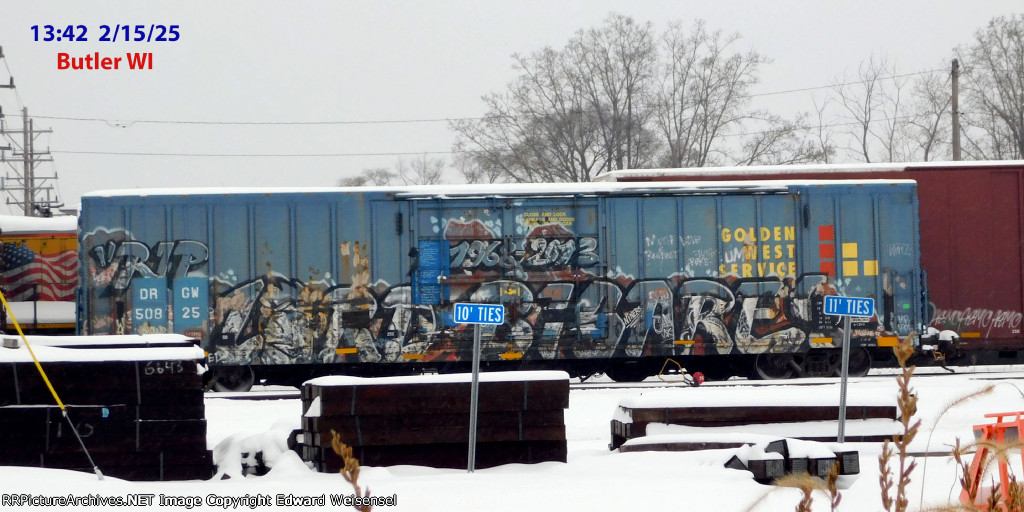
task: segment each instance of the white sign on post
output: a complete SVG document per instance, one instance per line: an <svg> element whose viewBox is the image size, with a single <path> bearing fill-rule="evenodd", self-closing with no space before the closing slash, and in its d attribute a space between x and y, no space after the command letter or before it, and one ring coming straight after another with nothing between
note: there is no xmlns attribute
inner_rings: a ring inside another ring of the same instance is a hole
<svg viewBox="0 0 1024 512"><path fill-rule="evenodd" d="M824 296L823 312L828 315L843 316L870 317L874 314L874 299L870 298L831 296Z"/></svg>
<svg viewBox="0 0 1024 512"><path fill-rule="evenodd" d="M454 319L456 323L474 324L474 332L471 395L470 414L468 460L467 468L470 473L474 471L475 467L476 435L477 431L479 374L481 336L480 325L501 325L504 321L504 306L499 304L487 304L455 303L453 311Z"/></svg>
<svg viewBox="0 0 1024 512"><path fill-rule="evenodd" d="M854 297L824 296L823 310L825 314L844 317L844 322L842 352L841 381L840 408L839 412L837 441L841 443L845 441L845 425L846 409L847 387L850 345L851 317L870 317L874 315L874 299L870 298Z"/></svg>
<svg viewBox="0 0 1024 512"><path fill-rule="evenodd" d="M458 303L454 305L454 320L458 323L498 325L504 322L504 306L500 304L484 304Z"/></svg>

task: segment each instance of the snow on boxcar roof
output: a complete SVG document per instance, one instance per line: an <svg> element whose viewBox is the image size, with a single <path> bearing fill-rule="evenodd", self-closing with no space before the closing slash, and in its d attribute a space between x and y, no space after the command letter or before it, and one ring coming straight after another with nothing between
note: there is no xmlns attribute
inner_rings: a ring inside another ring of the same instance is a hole
<svg viewBox="0 0 1024 512"><path fill-rule="evenodd" d="M943 161L898 163L812 164L784 165L733 166L715 167L643 169L625 169L606 172L594 177L597 182L614 182L620 179L681 176L693 177L723 175L724 174L750 176L753 180L762 175L827 173L832 172L842 173L853 172L898 172L914 169L946 169L1006 167L1024 167L1024 160L1008 160L1004 161Z"/></svg>
<svg viewBox="0 0 1024 512"><path fill-rule="evenodd" d="M271 187L171 188L104 190L86 193L83 198L114 197L144 197L167 196L267 194L283 193L304 194L326 194L344 192L386 192L401 197L434 196L439 197L478 196L544 196L574 194L618 194L641 193L647 191L701 193L739 191L761 192L782 191L791 186L882 184L914 183L913 180L803 180L786 180L714 181L624 183L616 182L484 184L424 185L377 187Z"/></svg>
<svg viewBox="0 0 1024 512"><path fill-rule="evenodd" d="M19 216L13 215L0 215L0 227L5 235L27 233L42 233L77 232L77 216L32 217Z"/></svg>
<svg viewBox="0 0 1024 512"><path fill-rule="evenodd" d="M193 344L183 335L159 335L91 336L28 336L27 338L32 347L31 353L18 336L3 336L20 341L17 348L0 347L0 363L25 363L32 362L32 352L42 362L87 362L204 360L205 356L203 349ZM145 347L149 344L172 344L176 346L165 346Z"/></svg>
<svg viewBox="0 0 1024 512"><path fill-rule="evenodd" d="M305 383L318 386L388 385L399 384L421 384L462 383L471 381L472 373L459 373L457 374L428 374L369 378L341 375L317 377ZM478 377L479 381L484 382L569 380L568 373L558 370L534 370L532 371L498 372L481 372Z"/></svg>

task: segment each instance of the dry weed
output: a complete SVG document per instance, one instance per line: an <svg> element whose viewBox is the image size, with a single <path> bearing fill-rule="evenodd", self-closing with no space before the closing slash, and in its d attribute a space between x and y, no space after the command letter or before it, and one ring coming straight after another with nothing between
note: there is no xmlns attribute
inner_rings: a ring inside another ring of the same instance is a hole
<svg viewBox="0 0 1024 512"><path fill-rule="evenodd" d="M897 378L899 390L897 401L900 413L900 422L903 428L902 434L895 436L891 442L887 440L879 457L881 493L882 504L887 512L905 512L909 504L907 490L911 480L911 475L917 464L911 459L908 453L909 446L918 433L921 424L920 420L911 422L917 411L917 397L910 384L916 366L907 366L907 362L914 352L912 341L916 334L912 333L897 344L894 351L902 372ZM893 454L893 446L899 469L894 482L888 466ZM895 483L895 497L890 494Z"/></svg>
<svg viewBox="0 0 1024 512"><path fill-rule="evenodd" d="M360 468L358 459L353 456L353 449L341 441L341 435L332 429L332 450L343 459L344 465L340 472L346 481L351 484L357 497L366 498L370 497L370 490L367 488L364 493L358 483L358 479ZM366 505L352 507L361 512L369 512L372 506Z"/></svg>

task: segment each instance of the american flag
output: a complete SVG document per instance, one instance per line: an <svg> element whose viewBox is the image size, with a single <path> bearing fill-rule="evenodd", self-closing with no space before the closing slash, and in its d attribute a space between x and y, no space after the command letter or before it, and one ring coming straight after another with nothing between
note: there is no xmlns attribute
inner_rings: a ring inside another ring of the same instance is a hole
<svg viewBox="0 0 1024 512"><path fill-rule="evenodd" d="M0 283L8 300L17 301L33 300L54 301L74 301L77 284L78 258L75 251L66 251L49 254L36 254L24 243L4 242L0 251Z"/></svg>

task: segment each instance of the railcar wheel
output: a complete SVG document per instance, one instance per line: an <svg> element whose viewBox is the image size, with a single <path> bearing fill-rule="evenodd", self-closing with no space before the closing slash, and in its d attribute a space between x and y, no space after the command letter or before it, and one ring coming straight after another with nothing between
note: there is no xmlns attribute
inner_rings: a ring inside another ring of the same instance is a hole
<svg viewBox="0 0 1024 512"><path fill-rule="evenodd" d="M253 369L247 365L241 366L219 367L214 369L213 385L212 389L219 392L244 392L250 390L255 381L255 375Z"/></svg>
<svg viewBox="0 0 1024 512"><path fill-rule="evenodd" d="M757 378L767 380L775 380L792 378L794 371L791 363L793 359L791 354L762 353L757 355L754 362L754 374Z"/></svg>
<svg viewBox="0 0 1024 512"><path fill-rule="evenodd" d="M848 371L850 377L862 377L868 374L872 365L872 359L869 351L864 348L855 348L850 351ZM837 373L841 374L841 366Z"/></svg>

